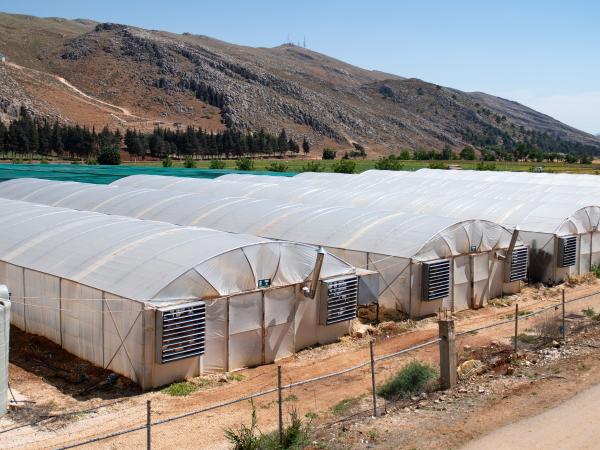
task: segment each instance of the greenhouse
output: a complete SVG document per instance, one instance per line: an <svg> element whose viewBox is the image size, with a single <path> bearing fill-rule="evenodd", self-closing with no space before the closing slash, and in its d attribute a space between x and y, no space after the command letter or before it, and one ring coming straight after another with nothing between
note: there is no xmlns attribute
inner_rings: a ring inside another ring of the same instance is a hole
<svg viewBox="0 0 600 450"><path fill-rule="evenodd" d="M483 306L488 299L517 291L526 274L527 252L518 239L513 242L514 266L505 256L511 244L512 232L501 226L485 220L456 220L451 218L340 207L313 206L272 200L229 197L223 195L186 193L173 190L153 190L111 186L100 186L23 179L0 183L0 196L65 207L167 222L182 225L202 226L235 233L244 233L275 239L290 240L321 246L358 268L379 272L379 302L385 309L403 311L413 317L428 315L443 307L458 310Z"/></svg>
<svg viewBox="0 0 600 450"><path fill-rule="evenodd" d="M431 180L406 172L368 171L359 175L347 175L356 178L357 182L345 182L335 174L312 174L309 182L297 181L296 177L282 181L272 177L227 176L214 180L189 180L177 182L171 177L136 176L122 179L114 183L141 186L149 183L158 188L161 183L168 189L202 192L208 195L231 195L282 200L315 205L343 205L374 210L398 211L411 214L444 216L457 220L483 219L511 228L519 226L524 244L530 248L530 280L552 284L562 281L569 275L588 273L594 264L600 264L600 233L598 229L600 214L598 196L578 194L560 186L551 188L563 193L550 195L542 190L546 187L519 183L491 183L463 182L452 180ZM361 183L360 179L377 178L378 182L370 186Z"/></svg>
<svg viewBox="0 0 600 450"><path fill-rule="evenodd" d="M12 323L20 329L48 338L76 356L129 378L145 389L207 372L227 371L274 361L309 345L332 342L347 333L356 313L358 276L353 267L313 246L156 222L1 199L0 204L9 213L0 218L0 284L6 284L11 291Z"/></svg>

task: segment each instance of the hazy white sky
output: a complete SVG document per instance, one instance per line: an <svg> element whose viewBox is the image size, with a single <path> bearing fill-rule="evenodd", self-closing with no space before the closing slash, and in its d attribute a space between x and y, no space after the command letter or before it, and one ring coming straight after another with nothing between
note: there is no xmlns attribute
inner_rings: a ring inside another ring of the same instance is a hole
<svg viewBox="0 0 600 450"><path fill-rule="evenodd" d="M376 69L408 77L412 77L468 91L482 91L524 103L584 131L600 134L600 0L504 0L495 2L478 0L369 0L229 0L225 1L143 0L0 0L0 11L72 18L85 18L136 25L145 28L202 34L239 44L271 47L283 43L289 35L296 43L305 37L309 48L368 69Z"/></svg>

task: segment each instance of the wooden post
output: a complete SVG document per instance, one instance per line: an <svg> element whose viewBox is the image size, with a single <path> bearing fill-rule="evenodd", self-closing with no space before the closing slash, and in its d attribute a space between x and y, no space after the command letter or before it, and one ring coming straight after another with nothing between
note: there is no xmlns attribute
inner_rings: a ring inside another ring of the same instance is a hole
<svg viewBox="0 0 600 450"><path fill-rule="evenodd" d="M518 324L519 310L519 306L517 302L515 305L515 318L514 339L514 350L515 354L517 353L518 349Z"/></svg>
<svg viewBox="0 0 600 450"><path fill-rule="evenodd" d="M147 441L146 445L148 450L152 449L151 448L151 400L147 400L147 421L146 425L147 435Z"/></svg>
<svg viewBox="0 0 600 450"><path fill-rule="evenodd" d="M279 441L281 445L283 442L283 423L282 400L282 371L281 366L278 366L278 371L277 375L278 381L278 425Z"/></svg>
<svg viewBox="0 0 600 450"><path fill-rule="evenodd" d="M374 343L371 339L369 343L370 347L370 358L371 370L372 392L373 413L373 417L377 417L377 410L376 389L375 372L374 349Z"/></svg>
<svg viewBox="0 0 600 450"><path fill-rule="evenodd" d="M440 379L442 389L448 389L454 387L457 381L457 363L455 345L455 331L453 319L446 318L438 320L440 343L439 349L440 351Z"/></svg>
<svg viewBox="0 0 600 450"><path fill-rule="evenodd" d="M566 336L566 330L565 309L565 291L563 288L562 293L562 327L561 331L563 343L565 342Z"/></svg>

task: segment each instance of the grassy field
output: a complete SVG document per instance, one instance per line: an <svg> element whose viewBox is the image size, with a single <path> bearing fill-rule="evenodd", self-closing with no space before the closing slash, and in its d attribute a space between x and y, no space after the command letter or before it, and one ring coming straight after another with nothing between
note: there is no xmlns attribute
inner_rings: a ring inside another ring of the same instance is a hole
<svg viewBox="0 0 600 450"><path fill-rule="evenodd" d="M544 172L562 172L577 173L600 174L600 161L596 161L592 164L541 163L523 162L496 162L490 164L495 164L496 170L509 171L530 171L537 167L543 167ZM288 172L301 172L303 167L308 160L300 159L258 159L254 161L255 170L259 171L266 170L269 165L273 163L285 163L288 167ZM415 170L430 167L430 161L423 161L409 160L403 162L403 170ZM353 160L356 164L356 172L359 173L374 168L376 160ZM459 166L465 169L476 169L478 161L440 161L443 163ZM141 162L124 162L123 165L142 166L163 166L160 161L145 161ZM321 168L325 171L331 172L333 165L336 161L328 160L312 160L320 163ZM196 161L197 168L208 168L211 162L203 159ZM236 169L235 160L225 160L226 169ZM173 160L173 167L183 167L183 161L179 161Z"/></svg>

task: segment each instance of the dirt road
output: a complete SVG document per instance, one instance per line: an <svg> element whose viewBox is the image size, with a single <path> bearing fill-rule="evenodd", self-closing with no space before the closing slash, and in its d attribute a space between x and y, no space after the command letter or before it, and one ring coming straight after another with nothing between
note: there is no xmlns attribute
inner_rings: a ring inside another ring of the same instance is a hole
<svg viewBox="0 0 600 450"><path fill-rule="evenodd" d="M528 448L545 449L598 449L600 440L600 429L597 425L600 418L600 385L595 385L556 407L537 415L500 428L482 438L475 440L463 447L463 450L494 450L500 448L507 450Z"/></svg>

